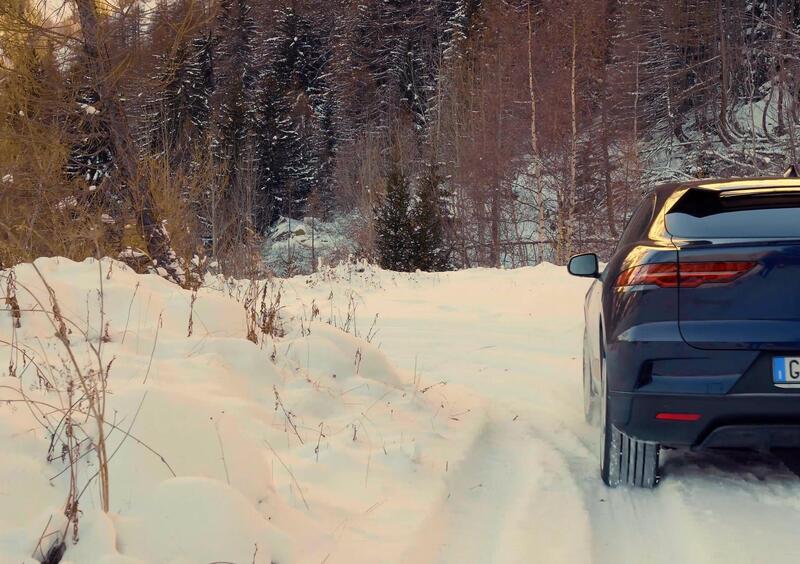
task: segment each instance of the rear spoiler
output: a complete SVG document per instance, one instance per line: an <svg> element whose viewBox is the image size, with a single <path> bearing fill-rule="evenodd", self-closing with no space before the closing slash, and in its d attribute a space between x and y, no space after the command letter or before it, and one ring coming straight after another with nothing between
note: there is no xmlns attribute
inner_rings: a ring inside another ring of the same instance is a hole
<svg viewBox="0 0 800 564"><path fill-rule="evenodd" d="M728 211L767 208L800 207L800 181L796 181L789 186L785 181L777 185L735 185L730 188L711 186L699 186L690 188L684 191L666 213L682 213L696 217L705 217Z"/></svg>

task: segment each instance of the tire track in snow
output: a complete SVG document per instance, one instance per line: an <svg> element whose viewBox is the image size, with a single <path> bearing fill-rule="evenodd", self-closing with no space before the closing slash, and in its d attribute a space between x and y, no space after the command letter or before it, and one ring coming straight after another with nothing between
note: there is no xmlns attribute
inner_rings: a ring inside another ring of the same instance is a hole
<svg viewBox="0 0 800 564"><path fill-rule="evenodd" d="M531 433L562 460L562 487L566 487L565 494L580 499L586 515L590 532L590 543L586 544L584 554L577 560L582 562L639 563L647 552L646 540L661 533L650 531L646 497L653 493L648 491L610 490L603 485L600 479L597 459L596 430L585 423L578 404L573 409L563 412L561 418L553 417L552 412L534 411L528 414L531 419Z"/></svg>
<svg viewBox="0 0 800 564"><path fill-rule="evenodd" d="M496 422L487 420L480 429L463 459L451 468L444 497L439 500L414 538L408 552L397 561L425 564L452 562L497 562L496 553L503 543L503 534L507 530L506 521L515 511L519 492L528 485L525 480L520 480L516 470L524 461L522 452L507 443L507 436Z"/></svg>
<svg viewBox="0 0 800 564"><path fill-rule="evenodd" d="M575 484L565 483L565 463L549 444L536 438L524 424L494 417L487 420L464 459L452 471L445 498L440 501L416 536L408 553L398 561L427 563L484 562L520 563L537 562L575 562L584 560L591 534L587 514L579 496L570 494Z"/></svg>
<svg viewBox="0 0 800 564"><path fill-rule="evenodd" d="M600 480L596 449L592 439L596 431L581 421L576 423L573 430L566 428L564 420L553 424L541 423L535 427L535 432L550 448L559 453L565 464L565 470L574 486L570 493L582 499L591 532L591 541L580 561L607 563L641 563L651 551L653 544L660 545L658 538L677 534L676 526L657 528L652 517L652 491L612 490L605 487ZM686 562L694 562L678 543L677 549L661 556L680 559Z"/></svg>
<svg viewBox="0 0 800 564"><path fill-rule="evenodd" d="M526 503L526 511L515 527L515 535L520 541L512 550L506 558L497 562L580 562L585 560L592 543L592 529L588 511L575 476L570 469L569 454L554 448L552 444L536 427L526 426L521 437L520 448L531 448L537 455L532 463L537 465L538 477Z"/></svg>

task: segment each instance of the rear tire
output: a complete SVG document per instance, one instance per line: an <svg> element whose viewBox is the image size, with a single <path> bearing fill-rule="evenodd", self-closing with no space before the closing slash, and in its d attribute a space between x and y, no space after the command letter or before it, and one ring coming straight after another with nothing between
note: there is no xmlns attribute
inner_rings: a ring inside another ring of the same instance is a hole
<svg viewBox="0 0 800 564"><path fill-rule="evenodd" d="M611 422L607 407L608 397L606 385L606 364L604 356L602 360L601 423L601 478L608 487L615 487L622 485L644 488L653 488L658 482L658 466L660 446L656 443L641 441L630 437L615 427Z"/></svg>

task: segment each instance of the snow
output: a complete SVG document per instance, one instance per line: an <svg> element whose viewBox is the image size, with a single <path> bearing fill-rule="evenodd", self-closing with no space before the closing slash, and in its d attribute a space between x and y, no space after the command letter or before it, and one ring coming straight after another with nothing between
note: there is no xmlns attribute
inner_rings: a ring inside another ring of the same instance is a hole
<svg viewBox="0 0 800 564"><path fill-rule="evenodd" d="M767 456L676 453L667 456L664 481L655 491L607 490L598 477L596 431L583 422L579 371L583 297L588 284L549 264L515 270L478 269L442 274L397 274L359 263L322 268L317 274L254 284L211 276L195 296L153 275L138 275L119 262L50 258L35 263L55 291L63 315L75 323L68 338L82 368L94 366L89 344L99 347L104 366L110 361L106 414L118 430L109 430L110 509L104 514L96 481L81 500L78 543L68 530L65 563L324 562L640 562L645 554L651 562L795 562L800 552L794 529L800 510L800 482L783 464ZM37 562L42 532L62 531L69 476L58 445L53 462L46 461L50 438L38 419L58 423L64 394L42 386L36 370L63 391L69 365L64 349L31 292L47 307L47 292L30 264L15 268L20 327L14 329L12 305L0 312L0 341L17 343L0 349L16 376L0 376L0 562ZM273 302L280 291L280 336L249 339L244 304L255 292ZM77 473L80 488L97 469L96 456L85 445ZM41 413L21 397L56 407ZM90 421L79 420L88 437L97 437ZM41 544L46 551L57 535L48 535Z"/></svg>
<svg viewBox="0 0 800 564"><path fill-rule="evenodd" d="M56 208L60 210L65 210L69 208L74 208L78 206L78 199L74 196L68 196L56 202Z"/></svg>
<svg viewBox="0 0 800 564"><path fill-rule="evenodd" d="M281 276L300 273L308 274L314 270L313 258L316 263L335 263L348 257L355 249L348 232L353 219L352 213L326 221L306 216L302 221L284 217L279 218L266 239L263 251L265 263L272 271Z"/></svg>
<svg viewBox="0 0 800 564"><path fill-rule="evenodd" d="M139 250L132 249L131 247L126 247L128 248L122 250L118 255L120 259L134 259L146 257L148 256L145 253ZM124 228L128 229L132 228L131 224L126 224Z"/></svg>

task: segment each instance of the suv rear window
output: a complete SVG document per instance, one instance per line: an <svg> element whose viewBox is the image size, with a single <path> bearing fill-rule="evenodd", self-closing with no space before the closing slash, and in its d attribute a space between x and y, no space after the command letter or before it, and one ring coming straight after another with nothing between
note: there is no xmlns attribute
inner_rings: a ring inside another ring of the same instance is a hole
<svg viewBox="0 0 800 564"><path fill-rule="evenodd" d="M694 238L800 238L800 189L778 189L772 190L768 188L756 190L738 190L724 191L697 189L689 189L666 215L666 228L670 234L677 237Z"/></svg>

